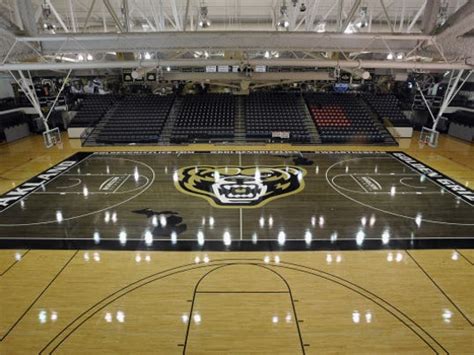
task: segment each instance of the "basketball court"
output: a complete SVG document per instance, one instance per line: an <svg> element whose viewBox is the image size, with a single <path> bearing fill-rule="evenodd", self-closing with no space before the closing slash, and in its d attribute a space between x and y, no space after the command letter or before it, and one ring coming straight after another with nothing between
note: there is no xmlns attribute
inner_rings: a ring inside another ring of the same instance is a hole
<svg viewBox="0 0 474 355"><path fill-rule="evenodd" d="M101 354L246 354L474 354L474 20L474 0L262 0L258 1L0 0L0 355Z"/></svg>
<svg viewBox="0 0 474 355"><path fill-rule="evenodd" d="M163 153L137 152L111 152L77 153L2 196L2 210L0 216L0 236L4 243L31 248L63 247L65 243L100 247L154 249L185 250L261 250L269 247L292 250L316 249L337 244L337 248L356 249L422 245L446 245L446 241L463 247L472 237L474 192L402 152L332 152L308 153L294 152L214 154L202 152Z"/></svg>
<svg viewBox="0 0 474 355"><path fill-rule="evenodd" d="M382 352L468 353L472 343L472 304L471 297L474 255L471 249L473 233L472 190L456 181L461 177L469 180L459 161L451 165L445 157L462 146L443 140L444 151L433 159L428 150L390 151L291 151L287 150L219 152L197 150L167 151L141 151L133 147L121 152L89 152L66 146L53 151L38 147L41 163L29 162L29 154L36 143L32 139L14 147L11 152L29 178L1 196L0 235L4 249L0 253L0 291L2 295L1 349L7 353L73 353L85 350L103 353L131 352L200 353L206 352L259 353L294 353L345 352L350 348L353 353ZM412 156L420 156L446 168L446 175ZM3 176L21 175L15 168ZM380 333L386 334L383 343L377 341Z"/></svg>

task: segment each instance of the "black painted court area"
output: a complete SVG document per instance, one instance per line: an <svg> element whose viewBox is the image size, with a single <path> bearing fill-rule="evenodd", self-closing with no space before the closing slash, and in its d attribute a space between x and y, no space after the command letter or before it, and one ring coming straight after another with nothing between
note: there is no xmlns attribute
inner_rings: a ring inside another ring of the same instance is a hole
<svg viewBox="0 0 474 355"><path fill-rule="evenodd" d="M275 153L213 153L102 152L98 153L79 153L0 197L0 242L3 248L94 248L117 249L196 250L273 250L417 248L471 248L474 240L474 192L402 152L330 152L308 153L281 152Z"/></svg>

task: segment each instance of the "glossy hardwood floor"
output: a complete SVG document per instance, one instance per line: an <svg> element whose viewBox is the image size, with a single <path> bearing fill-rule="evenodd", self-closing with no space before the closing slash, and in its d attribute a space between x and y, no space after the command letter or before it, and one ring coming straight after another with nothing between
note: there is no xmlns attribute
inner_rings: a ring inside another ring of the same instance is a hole
<svg viewBox="0 0 474 355"><path fill-rule="evenodd" d="M250 354L329 354L333 353L370 354L392 353L421 354L472 354L474 336L473 327L473 250L334 252L238 253L203 253L83 251L1 250L0 255L1 274L0 279L0 353L5 354L177 354L181 353Z"/></svg>
<svg viewBox="0 0 474 355"><path fill-rule="evenodd" d="M183 252L74 250L24 250L2 249L0 253L0 354L152 354L206 353L223 354L379 354L383 353L428 354L471 354L474 347L473 317L474 313L474 249L287 252ZM82 149L65 140L63 148L44 149L40 137L31 137L8 145L0 145L0 192L4 192ZM470 187L474 182L474 146L442 136L439 149L420 148L414 139L391 150L402 150ZM373 147L344 147L324 147L328 150L374 150ZM307 147L292 147L279 145L270 148L280 150L311 150ZM209 146L192 146L179 149L208 150L217 148ZM155 150L159 148L129 147L123 150ZM232 146L230 150L245 148Z"/></svg>
<svg viewBox="0 0 474 355"><path fill-rule="evenodd" d="M286 151L397 151L403 151L471 188L474 184L474 145L445 135L440 136L439 146L434 149L425 146L421 147L418 143L418 135L417 131L412 139L400 139L398 147L391 146L385 147L340 145L336 146L298 146L282 144L242 146L238 145L214 145L200 144L177 146L162 146L96 147L82 148L78 139L70 140L63 134L63 146L50 149L45 149L41 136L31 136L9 144L0 144L0 194L4 192L33 176L63 160L74 153L82 151L178 151L257 151L261 150Z"/></svg>

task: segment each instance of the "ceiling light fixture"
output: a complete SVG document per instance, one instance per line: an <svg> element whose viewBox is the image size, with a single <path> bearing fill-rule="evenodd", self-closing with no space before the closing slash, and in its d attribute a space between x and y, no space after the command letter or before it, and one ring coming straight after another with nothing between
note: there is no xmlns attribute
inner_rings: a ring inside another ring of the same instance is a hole
<svg viewBox="0 0 474 355"><path fill-rule="evenodd" d="M283 29L288 29L290 24L287 12L286 0L283 0L283 2L280 8L280 16L277 23L277 27Z"/></svg>
<svg viewBox="0 0 474 355"><path fill-rule="evenodd" d="M319 22L316 26L316 32L321 33L322 33L326 32L326 24L323 20L322 22Z"/></svg>
<svg viewBox="0 0 474 355"><path fill-rule="evenodd" d="M368 15L368 8L366 7L361 7L359 14L359 18L355 21L355 26L359 28L363 28L368 26L368 19L367 21Z"/></svg>
<svg viewBox="0 0 474 355"><path fill-rule="evenodd" d="M200 18L198 23L199 27L204 28L210 27L211 26L211 22L208 17L208 8L205 4L204 2L201 3L200 12Z"/></svg>

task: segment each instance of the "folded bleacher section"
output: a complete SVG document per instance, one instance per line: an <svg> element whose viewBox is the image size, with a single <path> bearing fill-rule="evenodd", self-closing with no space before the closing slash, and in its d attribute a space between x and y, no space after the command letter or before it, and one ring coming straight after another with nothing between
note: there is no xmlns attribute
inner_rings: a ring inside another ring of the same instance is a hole
<svg viewBox="0 0 474 355"><path fill-rule="evenodd" d="M305 95L306 102L315 124L322 143L346 143L369 144L383 143L392 138L387 131L382 127L380 123L377 125L367 108L361 101L360 97L350 94L340 94L314 93Z"/></svg>
<svg viewBox="0 0 474 355"><path fill-rule="evenodd" d="M6 141L7 142L11 142L17 139L22 138L30 134L30 131L27 117L24 113L20 112L13 112L0 115L0 142Z"/></svg>
<svg viewBox="0 0 474 355"><path fill-rule="evenodd" d="M448 134L454 137L465 140L469 142L474 142L474 113L469 111L460 110L452 113L445 114L444 117L448 118L449 122L449 127Z"/></svg>
<svg viewBox="0 0 474 355"><path fill-rule="evenodd" d="M362 96L369 105L382 121L388 119L391 125L398 127L411 127L412 125L408 119L402 112L400 108L400 103L397 98L397 97L391 94L365 94Z"/></svg>
<svg viewBox="0 0 474 355"><path fill-rule="evenodd" d="M244 103L244 108L246 135L247 141L285 141L291 143L310 143L310 135L306 129L305 121L306 113L304 106L304 102L300 95L284 93L254 93L245 98ZM278 132L283 133L289 133L289 138L282 138Z"/></svg>
<svg viewBox="0 0 474 355"><path fill-rule="evenodd" d="M112 144L150 144L157 143L174 101L174 96L142 95L144 96L126 96L107 113L101 122L101 127L96 140L99 143Z"/></svg>
<svg viewBox="0 0 474 355"><path fill-rule="evenodd" d="M170 139L170 143L216 142L230 141L234 140L235 130L236 104L234 96L225 94L208 94L204 95L191 95L185 96L179 100L176 116Z"/></svg>
<svg viewBox="0 0 474 355"><path fill-rule="evenodd" d="M97 123L119 98L118 96L114 95L88 95L78 100L78 104L77 113L72 119L68 127L87 127L93 124Z"/></svg>

